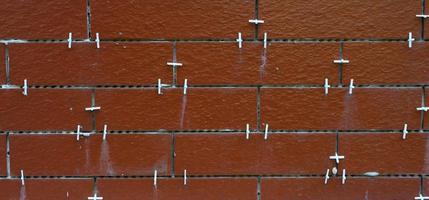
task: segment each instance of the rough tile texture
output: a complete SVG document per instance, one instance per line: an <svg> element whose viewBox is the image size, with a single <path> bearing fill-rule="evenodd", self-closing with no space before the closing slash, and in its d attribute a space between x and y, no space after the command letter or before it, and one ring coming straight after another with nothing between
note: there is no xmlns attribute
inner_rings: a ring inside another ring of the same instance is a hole
<svg viewBox="0 0 429 200"><path fill-rule="evenodd" d="M5 0L0 10L0 199L88 199L95 196L105 199L187 199L191 200L212 199L250 200L361 199L383 200L412 199L419 196L429 196L428 175L429 92L428 19L416 17L417 14L428 15L428 0L306 0L196 0L190 1L168 0L69 0L55 1ZM20 170L24 170L25 188L20 185ZM345 157L338 162L329 157L337 154ZM73 32L72 40L68 40L68 32ZM82 126L77 140L78 125ZM324 183L327 169L328 183ZM22 94L27 87L29 95Z"/></svg>
<svg viewBox="0 0 429 200"><path fill-rule="evenodd" d="M202 199L215 200L219 199L236 200L253 200L257 191L257 178L251 178L223 179L216 178L208 179L201 178L188 180L185 186L182 179L178 178L176 179L159 179L156 186L153 185L153 180L149 179L100 179L98 183L98 190L102 196L108 199L114 199L133 200L137 196L141 199L179 200L184 199Z"/></svg>
<svg viewBox="0 0 429 200"><path fill-rule="evenodd" d="M335 134L271 134L266 141L262 134L251 135L247 141L245 134L224 135L220 134L218 135L180 135L176 136L175 160L176 164L176 173L180 173L186 169L193 174L217 174L221 175L246 174L289 174L312 173L316 174L332 166L329 157L335 150ZM311 163L305 162L312 159Z"/></svg>
<svg viewBox="0 0 429 200"><path fill-rule="evenodd" d="M108 38L191 38L207 39L210 38L236 38L238 32L242 32L244 37L254 37L253 27L247 20L254 18L255 1L251 0L229 0L211 1L207 0L189 1L167 0L161 2L157 0L148 0L143 3L138 1L127 0L125 1L93 1L91 6L92 12L92 25L93 31L103 33L103 37Z"/></svg>
<svg viewBox="0 0 429 200"><path fill-rule="evenodd" d="M87 199L88 196L92 196L93 186L93 179L26 179L24 187L21 185L21 181L19 180L1 179L0 184L1 190L3 191L0 195L0 199L68 199L72 200Z"/></svg>
<svg viewBox="0 0 429 200"><path fill-rule="evenodd" d="M17 39L67 39L69 32L72 32L74 38L86 38L87 36L86 0L75 0L53 1L49 0L29 1L4 0L0 9L0 38Z"/></svg>
<svg viewBox="0 0 429 200"><path fill-rule="evenodd" d="M172 49L172 45L168 43L150 44L116 43L101 43L100 49L96 49L96 45L80 44L81 43L73 44L71 49L67 48L67 44L24 44L10 45L10 64L11 82L14 84L22 84L23 79L28 79L28 81L35 85L141 85L156 84L158 77L169 84L172 80L171 69L165 64L173 58Z"/></svg>
<svg viewBox="0 0 429 200"><path fill-rule="evenodd" d="M418 129L420 122L420 113L415 109L421 105L421 93L420 89L399 89L377 88L355 88L350 96L347 89L330 89L328 95L324 95L324 89L302 88L283 89L263 88L261 92L262 121L270 124L272 129L285 130L360 130L379 129L383 130L402 129L404 123L408 123L409 129Z"/></svg>
<svg viewBox="0 0 429 200"><path fill-rule="evenodd" d="M410 1L396 0L391 2L378 0L373 1L351 0L347 1L335 0L315 0L305 1L283 0L260 0L259 13L261 19L266 21L261 27L260 38L263 32L268 32L270 37L279 38L407 38L409 32L413 32L416 36L419 32L420 24L415 15L421 13L421 1Z"/></svg>
<svg viewBox="0 0 429 200"><path fill-rule="evenodd" d="M274 179L262 179L261 188L261 199L268 200L282 199L299 200L309 200L313 199L332 200L337 200L344 199L348 200L359 199L406 199L418 196L420 182L418 178L403 178L399 179L391 178L355 178L349 179L345 185L341 185L341 181L337 179L332 181L328 184L324 186L322 178L284 179Z"/></svg>
<svg viewBox="0 0 429 200"><path fill-rule="evenodd" d="M349 43L344 45L343 53L346 59L350 60L350 64L344 65L344 80L354 79L357 84L429 84L429 77L427 76L429 69L426 64L429 60L423 54L429 50L429 46L425 43L415 43L411 49L406 43Z"/></svg>
<svg viewBox="0 0 429 200"><path fill-rule="evenodd" d="M101 135L93 136L87 138L81 137L78 142L75 135L10 135L11 159L12 167L11 171L12 175L19 175L21 169L25 170L25 175L40 176L46 176L50 175L59 176L64 175L73 176L113 176L136 175L152 175L154 170L158 170L160 175L165 175L169 174L170 164L169 154L170 156L171 136L165 134L163 135L108 135L107 141L103 141Z"/></svg>
<svg viewBox="0 0 429 200"><path fill-rule="evenodd" d="M2 98L0 98L0 115L4 116L1 121L0 128L2 130L7 130L18 131L22 130L41 131L68 130L76 130L78 124L82 125L85 130L91 129L91 114L84 109L91 106L91 92L88 90L73 90L57 89L53 90L45 89L28 89L28 96L24 96L21 90L0 90L0 94Z"/></svg>
<svg viewBox="0 0 429 200"><path fill-rule="evenodd" d="M393 134L373 133L365 133L363 134L340 134L339 139L339 143L340 147L339 152L347 158L342 162L339 165L345 168L351 173L356 174L362 174L368 172L377 172L383 174L392 174L399 171L406 173L428 173L429 169L429 162L427 153L428 143L428 134L408 134L406 140L402 140L402 133Z"/></svg>

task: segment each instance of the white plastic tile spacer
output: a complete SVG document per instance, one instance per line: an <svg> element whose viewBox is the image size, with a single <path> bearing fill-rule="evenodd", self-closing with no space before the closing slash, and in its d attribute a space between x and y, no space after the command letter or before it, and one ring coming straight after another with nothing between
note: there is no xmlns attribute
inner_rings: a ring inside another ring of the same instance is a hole
<svg viewBox="0 0 429 200"><path fill-rule="evenodd" d="M345 159L345 156L339 156L337 152L336 151L334 156L330 156L329 159L334 160L335 160L338 165L341 159Z"/></svg>
<svg viewBox="0 0 429 200"><path fill-rule="evenodd" d="M364 175L365 176L371 177L375 177L381 175L377 172L365 172Z"/></svg>
<svg viewBox="0 0 429 200"><path fill-rule="evenodd" d="M267 32L265 32L264 35L264 49L266 49L267 48L268 38Z"/></svg>
<svg viewBox="0 0 429 200"><path fill-rule="evenodd" d="M403 138L405 141L406 138L407 133L408 135L407 124L404 124L403 133L402 140Z"/></svg>
<svg viewBox="0 0 429 200"><path fill-rule="evenodd" d="M416 16L416 17L421 18L428 18L429 16L429 15L419 14L417 15Z"/></svg>
<svg viewBox="0 0 429 200"><path fill-rule="evenodd" d="M167 65L170 66L176 67L177 66L183 66L183 63L171 62L167 62Z"/></svg>
<svg viewBox="0 0 429 200"><path fill-rule="evenodd" d="M184 173L184 185L187 185L187 171L185 168Z"/></svg>
<svg viewBox="0 0 429 200"><path fill-rule="evenodd" d="M183 92L183 94L187 94L188 83L186 82L188 82L186 78L184 81Z"/></svg>
<svg viewBox="0 0 429 200"><path fill-rule="evenodd" d="M414 197L415 200L429 200L429 197L428 196L424 196L420 193L418 197Z"/></svg>
<svg viewBox="0 0 429 200"><path fill-rule="evenodd" d="M246 124L246 139L249 139L250 133L250 125L248 124Z"/></svg>
<svg viewBox="0 0 429 200"><path fill-rule="evenodd" d="M416 108L418 112L419 111L422 111L427 112L429 109L429 107L425 107L424 106Z"/></svg>
<svg viewBox="0 0 429 200"><path fill-rule="evenodd" d="M103 130L103 140L106 140L107 134L107 124L105 124Z"/></svg>
<svg viewBox="0 0 429 200"><path fill-rule="evenodd" d="M162 94L162 86L161 79L158 79L158 94Z"/></svg>
<svg viewBox="0 0 429 200"><path fill-rule="evenodd" d="M101 48L100 47L100 40L99 33L96 33L96 40L95 38L97 49Z"/></svg>
<svg viewBox="0 0 429 200"><path fill-rule="evenodd" d="M76 136L77 134L76 139L78 142L80 138L81 125L79 125L78 124L77 129Z"/></svg>
<svg viewBox="0 0 429 200"><path fill-rule="evenodd" d="M341 59L337 60L332 61L336 64L348 64L351 62L349 60Z"/></svg>
<svg viewBox="0 0 429 200"><path fill-rule="evenodd" d="M349 91L350 96L351 95L353 91L354 87L355 88L354 84L354 80L352 79L350 80Z"/></svg>
<svg viewBox="0 0 429 200"><path fill-rule="evenodd" d="M250 19L249 22L250 23L257 24L255 25L260 24L264 23L264 20L254 19Z"/></svg>
<svg viewBox="0 0 429 200"><path fill-rule="evenodd" d="M20 176L21 180L21 185L24 186L25 185L24 176L24 171L22 170L20 170L21 174L21 178Z"/></svg>
<svg viewBox="0 0 429 200"><path fill-rule="evenodd" d="M330 179L329 175L329 171L331 170L327 169L325 176L325 179L324 183L327 184L329 177Z"/></svg>
<svg viewBox="0 0 429 200"><path fill-rule="evenodd" d="M268 138L268 131L269 125L267 124L265 124L265 129L264 136L264 140L267 140Z"/></svg>
<svg viewBox="0 0 429 200"><path fill-rule="evenodd" d="M22 91L23 95L27 96L28 94L28 83L27 79L24 79L23 92Z"/></svg>
<svg viewBox="0 0 429 200"><path fill-rule="evenodd" d="M415 38L413 38L412 33L413 32L409 32L408 39L408 47L411 48L412 48L412 44L415 40Z"/></svg>
<svg viewBox="0 0 429 200"><path fill-rule="evenodd" d="M154 186L157 186L157 170L155 170L154 173L154 177L153 182Z"/></svg>
<svg viewBox="0 0 429 200"><path fill-rule="evenodd" d="M342 184L345 184L347 178L346 177L346 171L347 170L343 169L342 178Z"/></svg>
<svg viewBox="0 0 429 200"><path fill-rule="evenodd" d="M332 173L333 175L337 175L338 171L336 167L333 167L332 169Z"/></svg>
<svg viewBox="0 0 429 200"><path fill-rule="evenodd" d="M331 86L330 84L329 86L328 78L325 78L325 82L324 86L325 90L325 95L329 94L328 93L328 91Z"/></svg>
<svg viewBox="0 0 429 200"><path fill-rule="evenodd" d="M239 32L238 35L238 39L235 40L239 43L238 44L240 49L242 48L242 45L243 41L241 32Z"/></svg>
<svg viewBox="0 0 429 200"><path fill-rule="evenodd" d="M92 111L90 112L94 111L99 110L102 108L100 107L88 107L84 109L86 110L84 111Z"/></svg>
<svg viewBox="0 0 429 200"><path fill-rule="evenodd" d="M96 192L93 197L88 197L88 200L103 200L103 197L98 197Z"/></svg>
<svg viewBox="0 0 429 200"><path fill-rule="evenodd" d="M67 40L68 42L68 48L71 48L72 46L72 34L70 31L69 36Z"/></svg>

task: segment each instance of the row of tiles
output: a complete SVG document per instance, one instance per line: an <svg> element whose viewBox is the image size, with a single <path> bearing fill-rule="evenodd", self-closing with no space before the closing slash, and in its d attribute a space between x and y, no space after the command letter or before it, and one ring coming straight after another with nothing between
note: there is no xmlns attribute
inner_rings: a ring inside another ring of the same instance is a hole
<svg viewBox="0 0 429 200"><path fill-rule="evenodd" d="M405 141L400 133L373 133L339 134L338 142L336 133L314 134L307 133L293 134L269 134L268 139L265 140L262 134L251 134L249 139L242 133L224 134L178 134L174 135L168 134L109 134L105 140L98 134L76 140L76 135L58 134L39 135L27 134L9 134L10 176L20 176L20 170L24 170L24 175L32 176L153 176L156 169L158 176L172 175L183 176L185 169L188 175L318 175L325 174L327 169L331 169L336 165L335 160L329 157L337 153L345 158L339 160L339 172L346 168L346 174L360 175L367 174L429 174L429 135L413 133L408 135ZM0 175L7 175L6 143L6 135L0 135Z"/></svg>
<svg viewBox="0 0 429 200"><path fill-rule="evenodd" d="M375 199L412 199L420 194L420 178L414 178L349 178L345 185L341 185L339 179L323 186L323 178L261 178L260 183L260 194L258 194L258 180L254 178L215 178L207 179L201 178L188 180L186 185L183 185L183 180L179 178L175 179L159 179L155 188L151 179L103 179L96 180L96 193L93 189L94 181L90 179L27 179L23 188L19 180L0 180L0 187L4 192L0 193L0 199L33 199L37 200L48 199L64 199L77 200L88 199L96 194L106 200L157 199L176 199L180 200L187 199L199 199L216 200L220 199L233 200L275 200L279 199L300 200L320 199L324 200ZM429 180L424 179L422 193L429 194Z"/></svg>
<svg viewBox="0 0 429 200"><path fill-rule="evenodd" d="M253 39L255 32L255 24L249 23L249 19L258 18L264 20L264 24L259 24L259 38L263 37L263 32L268 32L272 38L406 38L409 31L419 36L421 19L415 16L422 13L423 6L421 1L398 0L394 3L383 1L375 1L367 0L363 1L319 0L302 1L286 0L259 0L256 10L255 0L223 0L213 1L205 0L185 2L176 0L169 0L160 2L156 0L136 1L130 0L120 1L88 1L84 0L68 1L55 1L43 0L36 2L20 2L7 0L0 9L0 38L39 39L57 39L66 38L69 32L73 32L75 38L87 38L88 31L99 32L104 38L123 38L127 39L138 38L182 38L186 39L193 38L203 39L214 38L236 38L238 32L242 32L244 37ZM87 7L91 14L87 16Z"/></svg>
<svg viewBox="0 0 429 200"><path fill-rule="evenodd" d="M173 70L166 62L176 62L184 64L177 69L177 78L178 84L183 84L184 79L188 79L188 83L196 85L235 84L324 84L324 79L328 78L330 84L339 84L340 75L345 83L352 79L358 84L428 84L429 60L425 55L429 48L429 42L416 43L410 50L405 42L371 43L345 43L342 49L338 43L271 43L266 50L259 43L245 43L243 48L239 49L235 43L166 43L101 43L101 49L97 49L91 44L73 44L72 48L68 49L66 44L52 43L37 43L13 44L8 46L8 55L10 76L9 84L22 85L24 79L28 79L29 83L35 85L139 85L156 84L158 78L164 83L171 84L173 79ZM6 83L6 64L2 63L0 74L0 84ZM344 64L340 73L339 65L332 62L342 58L349 60L350 64ZM0 60L5 60L5 45L0 47Z"/></svg>
<svg viewBox="0 0 429 200"><path fill-rule="evenodd" d="M348 88L330 88L326 96L323 88L263 88L259 90L255 88L188 88L187 94L183 94L182 88L163 88L159 95L156 88L142 88L138 89L99 89L95 90L75 89L29 89L28 96L24 96L21 90L15 89L6 89L0 90L0 113L1 119L0 130L13 131L75 131L78 125L83 125L83 131L102 130L106 124L109 130L137 130L141 131L176 130L245 130L248 123L251 130L263 129L267 123L271 130L402 130L405 124L412 130L429 128L429 120L422 120L421 116L426 117L428 113L416 110L423 105L422 99L423 93L421 88L355 88L350 96ZM85 109L93 107L100 107L100 109L92 112Z"/></svg>

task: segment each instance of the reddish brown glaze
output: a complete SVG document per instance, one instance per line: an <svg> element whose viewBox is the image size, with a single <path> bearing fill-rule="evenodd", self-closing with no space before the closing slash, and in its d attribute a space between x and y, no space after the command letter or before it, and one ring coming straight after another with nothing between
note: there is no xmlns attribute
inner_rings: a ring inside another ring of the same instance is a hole
<svg viewBox="0 0 429 200"><path fill-rule="evenodd" d="M263 178L261 184L261 199L268 200L286 199L291 200L309 200L313 199L328 200L345 200L368 199L389 199L393 200L406 199L412 199L419 195L420 182L419 178L351 178L349 177L344 185L341 184L341 179L337 178L329 180L327 185L324 184L323 178L303 178L299 179L289 178Z"/></svg>
<svg viewBox="0 0 429 200"><path fill-rule="evenodd" d="M408 134L405 140L402 139L402 133L388 133L384 134L380 133L376 133L352 134L348 133L339 135L339 153L345 156L344 160L340 162L340 166L346 168L350 173L357 174L363 174L367 172L377 172L381 174L394 174L398 172L405 173L429 173L429 135L425 134Z"/></svg>
<svg viewBox="0 0 429 200"><path fill-rule="evenodd" d="M13 200L22 199L59 199L76 200L87 199L87 197L93 195L93 179L25 179L25 186L23 187L19 179L2 179L0 182L0 186L3 192L0 193L0 199L9 199Z"/></svg>
<svg viewBox="0 0 429 200"><path fill-rule="evenodd" d="M162 89L163 94L159 95L156 89L145 89L143 90L96 90L96 99L97 105L101 106L102 110L97 115L97 126L101 131L105 123L107 124L111 130L146 130L177 129L180 123L180 106L182 99L181 89Z"/></svg>
<svg viewBox="0 0 429 200"><path fill-rule="evenodd" d="M105 199L135 200L134 199L150 200L154 199L163 200L200 199L215 200L221 199L230 200L253 200L256 198L257 188L257 178L228 178L230 179L216 178L207 179L201 178L192 178L187 180L187 185L183 185L183 179L179 177L175 179L169 179L157 178L157 186L155 187L152 179L99 179L97 182L97 187L100 194Z"/></svg>
<svg viewBox="0 0 429 200"><path fill-rule="evenodd" d="M153 175L154 170L158 170L159 175L165 175L170 174L171 136L167 134L147 135L140 134L130 135L119 135L111 134L107 136L107 140L103 141L101 135L93 135L88 138L81 137L78 142L75 135L13 135L10 137L11 157L11 171L12 175L19 175L21 169L25 170L25 175L42 176L63 176L67 175L80 176L113 176L136 175Z"/></svg>
<svg viewBox="0 0 429 200"><path fill-rule="evenodd" d="M242 49L239 49L237 43L177 43L177 59L185 65L178 69L178 80L182 85L184 78L188 79L188 84L255 84L259 82L258 75L258 71L261 59L261 44L254 43L244 44Z"/></svg>
<svg viewBox="0 0 429 200"><path fill-rule="evenodd" d="M228 129L243 130L248 122L251 128L256 128L256 118L257 114L256 107L256 88L227 88L223 89L217 88L190 88L188 92L187 96L183 98L181 102L182 104L181 117L183 117L182 124L182 129L192 130L201 129L212 129L221 130Z"/></svg>
<svg viewBox="0 0 429 200"><path fill-rule="evenodd" d="M26 1L4 0L0 9L0 38L19 39L64 39L68 38L69 31L73 33L73 38L87 38L87 26L86 1L84 0L50 1L52 0Z"/></svg>
<svg viewBox="0 0 429 200"><path fill-rule="evenodd" d="M242 32L244 38L254 37L254 25L249 23L248 20L254 18L255 1L251 0L230 0L210 1L206 0L198 1L189 1L167 0L161 1L155 0L137 1L128 0L124 1L95 1L91 2L92 31L99 32L106 38L153 38L162 39L166 38L171 39L176 38L197 39L220 38L236 38L238 32Z"/></svg>
<svg viewBox="0 0 429 200"><path fill-rule="evenodd" d="M159 95L155 89L135 90L103 90L97 91L97 105L103 106L97 117L97 121L99 130L106 122L114 130L179 130L183 129L187 130L204 129L244 129L247 123L256 126L256 89L241 89L191 88L187 90L187 95L183 95L182 89L163 89L163 94ZM118 101L123 101L123 103L118 103Z"/></svg>
<svg viewBox="0 0 429 200"><path fill-rule="evenodd" d="M178 79L182 84L185 77L192 84L281 84L323 84L325 78L329 78L332 84L338 84L338 66L332 61L339 58L339 45L334 43L328 44L321 43L313 44L301 43L297 44L289 43L271 43L266 50L261 44L253 43L245 44L242 49L238 49L237 44L229 43L179 43L177 46L177 52L178 60L185 65L178 70Z"/></svg>
<svg viewBox="0 0 429 200"><path fill-rule="evenodd" d="M7 164L6 160L7 146L6 136L7 135L4 134L0 135L0 176L6 176L7 174Z"/></svg>
<svg viewBox="0 0 429 200"><path fill-rule="evenodd" d="M84 109L91 106L91 90L85 90L51 89L29 89L28 91L28 96L24 96L21 89L7 90L0 90L0 104L2 105L0 108L0 113L2 123L0 125L0 130L30 130L34 131L47 130L76 130L78 124L82 125L84 130L91 129L91 113ZM31 86L31 81L29 83Z"/></svg>
<svg viewBox="0 0 429 200"><path fill-rule="evenodd" d="M96 44L73 44L71 49L67 48L67 44L18 44L10 46L10 52L11 80L13 84L20 84L24 78L28 79L32 84L39 85L128 85L156 84L159 77L166 83L171 83L172 79L172 69L166 63L171 61L173 57L172 50L172 45L168 43L101 43L100 49L96 49Z"/></svg>
<svg viewBox="0 0 429 200"><path fill-rule="evenodd" d="M408 32L413 32L415 36L419 34L420 22L416 15L421 13L421 1L401 1L399 0L392 2L378 0L374 1L351 0L347 1L331 0L317 0L305 1L283 0L261 0L259 3L259 16L266 22L261 26L259 38L262 38L264 32L268 32L269 38L408 38Z"/></svg>
<svg viewBox="0 0 429 200"><path fill-rule="evenodd" d="M343 65L343 78L347 81L353 78L357 84L425 84L429 83L429 68L427 64L429 60L424 54L429 50L429 45L425 43L414 43L413 47L409 49L407 43L393 42L395 43L345 43L343 51L345 59L350 60L350 64Z"/></svg>
<svg viewBox="0 0 429 200"><path fill-rule="evenodd" d="M0 85L5 84L6 82L6 76L7 78L6 71L6 67L5 50L5 46L4 44L0 44Z"/></svg>
<svg viewBox="0 0 429 200"><path fill-rule="evenodd" d="M429 129L429 114L428 112L424 112L423 128L425 129ZM425 107L429 106L429 89L427 88L425 88L425 92L424 105ZM419 107L421 107L420 105Z"/></svg>
<svg viewBox="0 0 429 200"><path fill-rule="evenodd" d="M176 144L175 148L176 154L175 163L176 174L180 173L186 168L190 174L198 175L211 174L225 175L250 174L318 174L331 167L333 163L328 157L335 152L335 144L336 138L335 134L269 134L266 141L262 134L251 134L247 141L245 134L236 134L196 135L192 134L182 135L176 135Z"/></svg>
<svg viewBox="0 0 429 200"><path fill-rule="evenodd" d="M307 129L330 130L360 130L377 129L390 130L394 129L398 130L403 128L405 122L411 130L420 128L420 112L415 109L421 105L421 89L399 88L357 88L353 89L353 94L349 96L348 88L342 89L329 89L328 95L324 95L324 88L315 89L311 88L291 88L287 89L273 88L263 88L261 91L261 109L262 121L270 124L272 129L303 130Z"/></svg>

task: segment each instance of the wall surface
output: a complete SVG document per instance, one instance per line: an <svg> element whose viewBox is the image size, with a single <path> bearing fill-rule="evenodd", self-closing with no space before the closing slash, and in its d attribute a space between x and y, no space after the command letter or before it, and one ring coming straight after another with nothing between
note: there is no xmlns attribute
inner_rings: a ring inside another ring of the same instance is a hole
<svg viewBox="0 0 429 200"><path fill-rule="evenodd" d="M428 0L190 0L186 1L172 0L2 0L0 8L0 200L20 199L43 200L58 199L131 200L140 199L293 200L357 200L429 199L429 98L429 53Z"/></svg>

